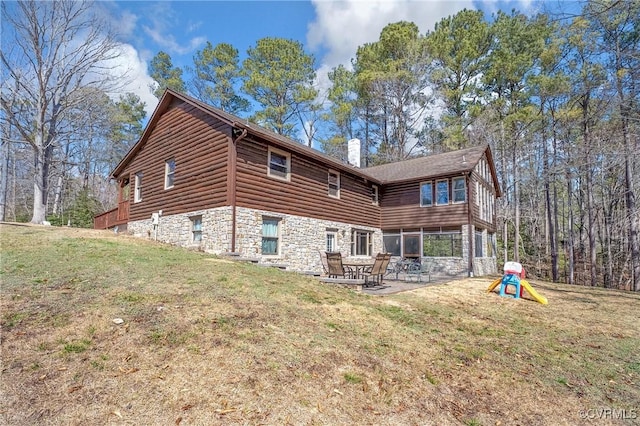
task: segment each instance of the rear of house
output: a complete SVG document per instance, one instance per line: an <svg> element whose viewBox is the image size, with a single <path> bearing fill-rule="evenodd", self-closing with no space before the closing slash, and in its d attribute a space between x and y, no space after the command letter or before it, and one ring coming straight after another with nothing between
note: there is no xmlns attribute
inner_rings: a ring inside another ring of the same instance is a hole
<svg viewBox="0 0 640 426"><path fill-rule="evenodd" d="M394 256L421 259L428 258L450 274L471 273L478 275L495 272L495 225L494 200L499 193L489 147L480 147L364 169L340 161L186 96L168 90L156 109L143 135L111 174L120 187L118 208L96 217L96 228L118 227L134 235L220 254L230 254L296 271L321 271L319 251L341 251L345 257L370 257L381 251L392 252Z"/></svg>

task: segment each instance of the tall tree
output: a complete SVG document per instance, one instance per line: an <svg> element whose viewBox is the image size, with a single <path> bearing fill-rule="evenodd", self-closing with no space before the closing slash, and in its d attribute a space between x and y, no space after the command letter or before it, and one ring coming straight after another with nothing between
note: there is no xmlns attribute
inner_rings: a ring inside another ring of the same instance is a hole
<svg viewBox="0 0 640 426"><path fill-rule="evenodd" d="M466 147L471 143L465 133L484 101L481 79L486 69L488 56L492 38L489 25L484 19L482 11L465 10L444 19L435 25L435 30L427 35L427 44L430 54L434 60L434 69L431 75L432 80L444 106L443 125L446 138L444 142L449 149L458 149Z"/></svg>
<svg viewBox="0 0 640 426"><path fill-rule="evenodd" d="M114 110L111 115L111 130L108 143L101 157L102 163L107 166L110 172L124 156L134 143L139 139L142 134L143 128L143 122L146 117L145 104L138 96L132 93L127 93L120 96L118 101L114 104Z"/></svg>
<svg viewBox="0 0 640 426"><path fill-rule="evenodd" d="M589 1L585 11L597 31L602 34L602 51L607 57L606 64L614 84L621 127L624 176L624 199L627 212L625 220L628 231L629 250L631 257L632 283L635 291L640 291L640 221L636 206L636 190L634 186L634 173L637 163L636 157L631 154L638 151L638 143L632 141L633 129L639 129L637 123L640 118L640 89L637 82L640 77L640 1L635 0L627 2L599 1Z"/></svg>
<svg viewBox="0 0 640 426"><path fill-rule="evenodd" d="M540 16L530 19L519 13L506 14L499 11L492 28L494 43L489 57L490 65L483 77L488 89L494 94L492 105L497 114L500 134L499 138L498 151L504 185L503 210L505 214L503 227L504 259L508 260L507 242L508 236L506 213L510 207L513 211L513 224L514 230L513 259L519 262L520 234L519 162L527 132L535 114L528 95L528 78L534 73L536 60L543 51L545 41L546 17Z"/></svg>
<svg viewBox="0 0 640 426"><path fill-rule="evenodd" d="M203 50L197 51L193 59L195 67L191 70L194 76L191 82L192 91L197 99L233 114L237 114L249 111L250 105L248 101L236 93L235 87L240 77L240 72L238 50L228 43L221 43L215 46L208 42Z"/></svg>
<svg viewBox="0 0 640 426"><path fill-rule="evenodd" d="M255 47L250 47L247 52L247 57L243 62L242 74L243 80L242 89L262 107L251 117L259 124L265 126L282 135L296 138L296 130L306 130L305 126L307 114L315 110L314 103L318 92L313 86L315 77L314 62L314 57L306 53L301 43L289 39L267 37L257 41Z"/></svg>
<svg viewBox="0 0 640 426"><path fill-rule="evenodd" d="M5 69L3 73L12 83L3 86L0 102L8 120L24 140L31 146L34 158L33 211L31 223L43 223L46 213L50 169L58 140L59 126L65 114L79 99L76 93L86 87L94 87L106 90L114 90L116 81L108 62L118 56L117 45L106 23L102 21L89 1L62 0L57 2L22 1L14 3L2 2L3 38L3 47L0 58ZM15 88L23 102L12 102L13 96L10 92Z"/></svg>
<svg viewBox="0 0 640 426"><path fill-rule="evenodd" d="M343 65L339 65L331 70L327 75L332 84L328 91L329 109L325 116L325 120L329 123L330 128L329 133L327 138L321 141L322 150L327 153L341 159L346 159L347 153L347 140L351 139L355 137L355 127L357 119L357 99L355 91L355 75L353 71L349 70Z"/></svg>
<svg viewBox="0 0 640 426"><path fill-rule="evenodd" d="M359 47L356 56L355 67L358 94L362 102L366 120L373 125L377 138L377 152L378 162L387 162L409 158L420 146L420 134L427 116L427 108L430 104L431 98L427 95L429 83L428 79L430 62L427 53L425 38L419 34L418 27L413 23L404 21L387 25L382 31L378 41Z"/></svg>
<svg viewBox="0 0 640 426"><path fill-rule="evenodd" d="M152 60L150 64L150 75L155 81L157 85L151 87L155 96L160 99L167 88L174 90L181 93L186 93L186 86L182 77L183 72L181 68L172 66L173 65L170 55L160 50Z"/></svg>

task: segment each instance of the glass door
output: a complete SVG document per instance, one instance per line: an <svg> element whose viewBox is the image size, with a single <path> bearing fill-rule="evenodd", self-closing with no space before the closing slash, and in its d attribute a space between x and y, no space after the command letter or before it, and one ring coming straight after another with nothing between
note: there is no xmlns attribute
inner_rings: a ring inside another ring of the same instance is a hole
<svg viewBox="0 0 640 426"><path fill-rule="evenodd" d="M418 259L421 257L421 253L420 234L403 234L403 257L408 258L414 259Z"/></svg>

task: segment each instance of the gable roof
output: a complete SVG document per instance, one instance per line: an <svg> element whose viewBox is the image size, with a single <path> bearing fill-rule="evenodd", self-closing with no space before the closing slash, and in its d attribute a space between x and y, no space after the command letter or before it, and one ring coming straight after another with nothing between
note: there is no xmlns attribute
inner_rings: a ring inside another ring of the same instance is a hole
<svg viewBox="0 0 640 426"><path fill-rule="evenodd" d="M401 162L389 163L364 169L362 170L383 183L397 183L408 181L424 180L447 176L463 174L471 172L486 153L491 170L494 184L498 198L500 194L500 188L497 179L491 152L488 145L482 145L469 148L405 160Z"/></svg>
<svg viewBox="0 0 640 426"><path fill-rule="evenodd" d="M349 164L255 124L183 94L167 89L153 113L141 137L131 148L111 173L111 178L116 178L142 148L162 115L176 99L191 105L233 127L247 131L247 137L259 137L268 141L279 147L317 160L338 170L347 172L377 184L425 179L471 171L486 152L492 172L497 195L500 196L499 184L497 180L489 146L487 145L407 160L362 169Z"/></svg>

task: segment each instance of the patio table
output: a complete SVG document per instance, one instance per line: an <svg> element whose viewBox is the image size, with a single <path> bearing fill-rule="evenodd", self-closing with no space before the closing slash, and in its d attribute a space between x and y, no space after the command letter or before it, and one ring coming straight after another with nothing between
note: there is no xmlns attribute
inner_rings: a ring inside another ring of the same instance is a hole
<svg viewBox="0 0 640 426"><path fill-rule="evenodd" d="M375 261L374 259L368 260L370 259L365 259L361 260L343 260L343 266L351 268L355 271L355 279L359 279L361 275L365 268L374 266Z"/></svg>

